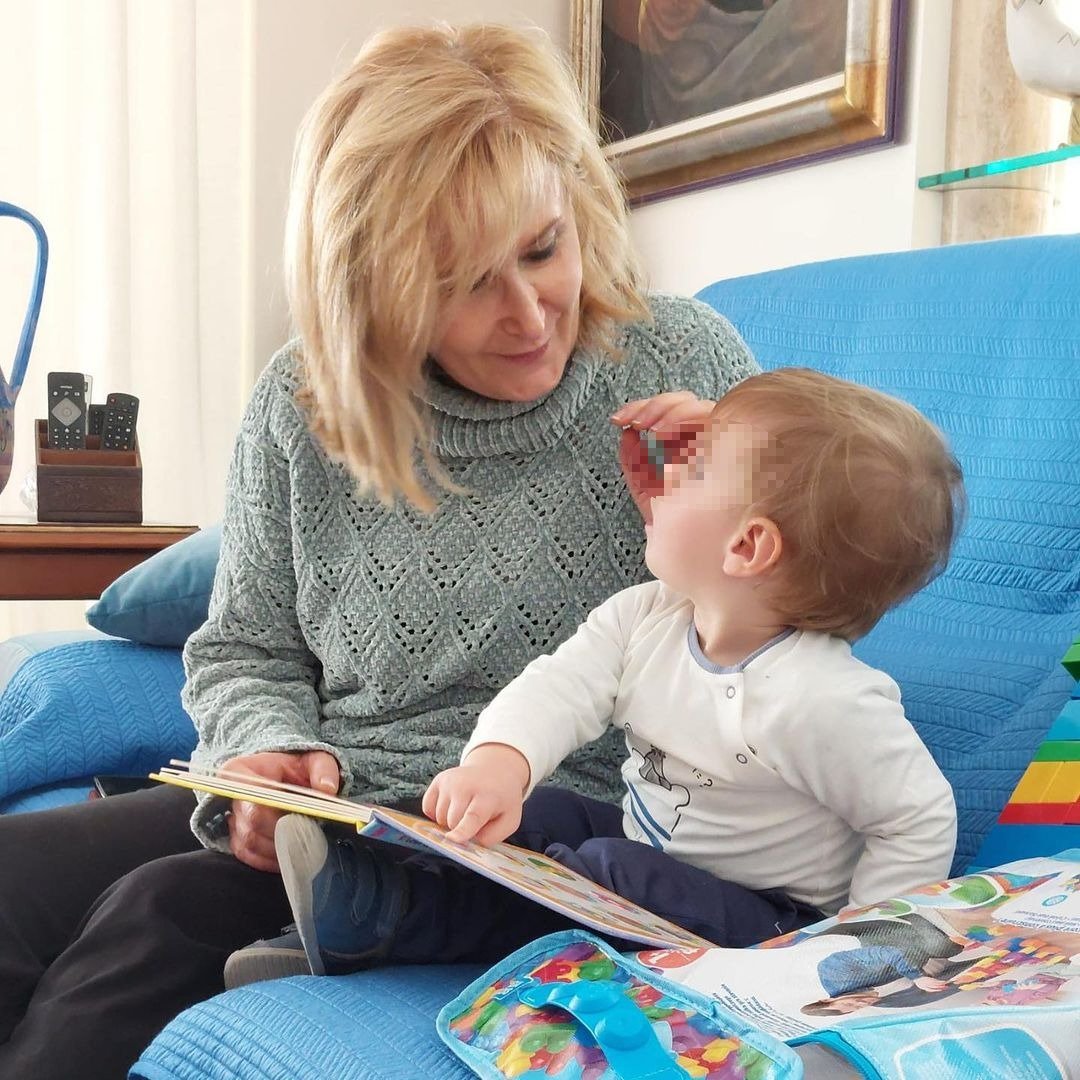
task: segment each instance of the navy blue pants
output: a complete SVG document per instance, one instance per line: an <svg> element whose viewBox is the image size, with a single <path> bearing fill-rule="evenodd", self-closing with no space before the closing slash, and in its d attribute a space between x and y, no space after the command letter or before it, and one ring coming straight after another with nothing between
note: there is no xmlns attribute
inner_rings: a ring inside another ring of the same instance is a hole
<svg viewBox="0 0 1080 1080"><path fill-rule="evenodd" d="M793 900L780 890L753 891L722 879L623 835L621 808L556 788L538 788L524 806L521 827L507 841L546 855L628 899L720 946L745 947L822 919L820 911ZM409 904L381 962L493 962L542 935L581 926L561 915L441 856L413 853L393 845L379 844L379 852L403 865L409 885ZM642 945L609 938L620 951L640 949Z"/></svg>

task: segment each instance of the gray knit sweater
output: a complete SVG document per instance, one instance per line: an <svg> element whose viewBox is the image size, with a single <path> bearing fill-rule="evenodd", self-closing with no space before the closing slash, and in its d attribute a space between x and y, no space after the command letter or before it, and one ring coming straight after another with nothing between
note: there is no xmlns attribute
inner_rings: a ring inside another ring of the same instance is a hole
<svg viewBox="0 0 1080 1080"><path fill-rule="evenodd" d="M647 579L642 522L620 474L612 412L628 401L682 388L712 399L758 368L731 326L702 304L682 298L653 297L653 322L625 329L621 363L576 353L556 390L534 403L496 402L430 378L425 395L432 411L435 453L469 496L446 496L428 517L400 501L391 509L356 493L348 471L328 459L310 433L294 397L298 381L294 346L276 354L255 387L236 443L227 490L221 553L207 622L188 641L184 656L188 678L182 699L201 737L194 759L203 767L256 751L324 749L337 756L345 793L380 803L420 794L437 771L454 764L480 710L529 660L560 645L595 606L617 591ZM621 751L613 736L581 750L563 764L552 780L601 799L619 798ZM206 801L193 819L196 832L208 843Z"/></svg>

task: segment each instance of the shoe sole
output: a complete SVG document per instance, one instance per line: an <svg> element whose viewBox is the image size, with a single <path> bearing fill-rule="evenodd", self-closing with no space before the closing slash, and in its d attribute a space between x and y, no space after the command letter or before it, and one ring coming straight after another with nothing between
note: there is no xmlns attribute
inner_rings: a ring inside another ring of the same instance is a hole
<svg viewBox="0 0 1080 1080"><path fill-rule="evenodd" d="M281 978L311 974L310 965L304 950L290 950L268 946L264 948L256 944L232 953L226 963L223 974L225 989L230 990L258 982Z"/></svg>
<svg viewBox="0 0 1080 1080"><path fill-rule="evenodd" d="M288 814L279 819L275 829L275 846L283 881L311 973L315 975L325 975L325 966L319 951L314 921L313 882L325 863L329 848L328 842L321 828L311 817L295 814Z"/></svg>

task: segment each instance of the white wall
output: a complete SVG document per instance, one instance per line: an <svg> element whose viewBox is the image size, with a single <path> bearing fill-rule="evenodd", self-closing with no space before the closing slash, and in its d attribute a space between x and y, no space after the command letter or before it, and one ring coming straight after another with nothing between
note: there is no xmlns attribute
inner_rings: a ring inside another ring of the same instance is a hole
<svg viewBox="0 0 1080 1080"><path fill-rule="evenodd" d="M640 207L633 214L635 237L655 289L689 294L718 279L826 258L935 245L940 241L941 194L917 190L917 177L940 170L943 163L952 0L912 0L904 125L900 145L706 190Z"/></svg>
<svg viewBox="0 0 1080 1080"><path fill-rule="evenodd" d="M238 0L226 10L212 1L202 4L204 32L199 50L202 199L216 224L200 257L216 274L208 305L232 312L229 333L205 351L217 371L191 372L193 378L224 381L211 426L222 473L242 404L259 370L290 333L281 284L281 252L290 159L295 130L309 103L374 30L389 24L429 20L530 22L546 30L560 47L569 48L572 0L307 0ZM905 128L899 146L664 201L634 211L633 229L655 288L692 293L717 278L823 258L938 243L941 196L917 191L916 177L942 167L951 0L913 0ZM0 363L9 364L25 301L24 285L0 304ZM77 624L76 605L56 605L55 619L43 604L32 606L38 623L25 629ZM32 247L13 225L5 233L6 252L23 260L16 281L29 275ZM31 372L64 367L43 354L49 327L41 328ZM3 53L7 67L15 72L21 55L16 48ZM163 504L154 517L174 520L178 511ZM61 309L54 280L50 307ZM211 520L216 513L209 507L194 519ZM0 180L4 173L4 152L0 150ZM99 55L103 71L111 58Z"/></svg>

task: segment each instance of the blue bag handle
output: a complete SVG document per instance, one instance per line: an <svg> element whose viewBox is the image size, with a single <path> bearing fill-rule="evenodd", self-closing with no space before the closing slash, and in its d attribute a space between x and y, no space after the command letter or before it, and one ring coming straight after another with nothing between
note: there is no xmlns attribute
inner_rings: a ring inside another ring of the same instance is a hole
<svg viewBox="0 0 1080 1080"><path fill-rule="evenodd" d="M48 260L48 241L43 226L32 214L10 203L0 201L0 217L12 217L26 222L34 232L37 240L37 256L35 273L28 306L9 379L0 371L0 406L13 406L24 379L41 307Z"/></svg>
<svg viewBox="0 0 1080 1080"><path fill-rule="evenodd" d="M604 1054L613 1072L622 1080L690 1080L690 1074L674 1061L661 1045L654 1030L641 1010L625 996L619 984L606 980L538 984L519 988L515 996L524 1004L536 1008L553 1005L567 1012L588 1031Z"/></svg>

